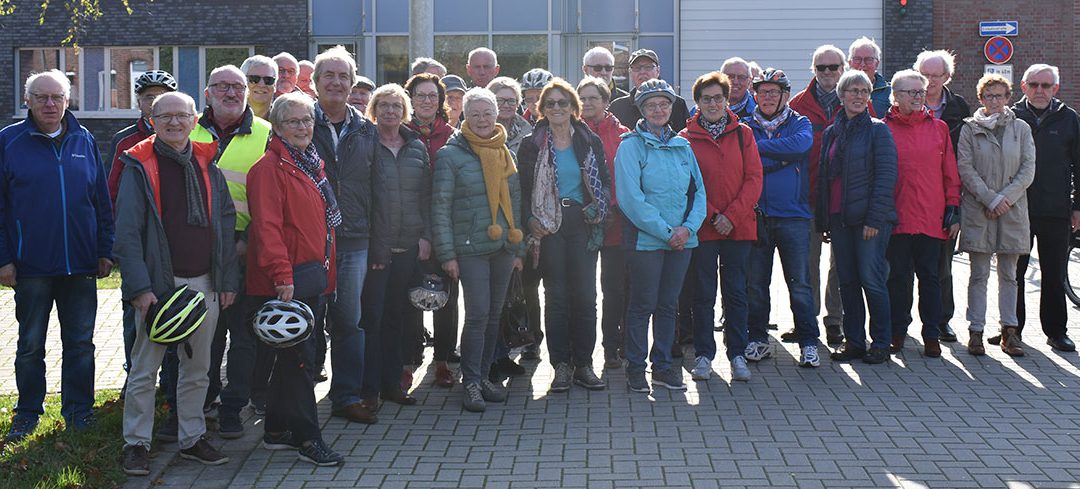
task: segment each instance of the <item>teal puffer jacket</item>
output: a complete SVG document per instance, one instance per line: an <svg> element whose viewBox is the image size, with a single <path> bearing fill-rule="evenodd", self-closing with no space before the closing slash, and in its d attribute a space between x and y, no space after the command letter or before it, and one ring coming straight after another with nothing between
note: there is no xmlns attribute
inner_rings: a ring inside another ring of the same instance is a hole
<svg viewBox="0 0 1080 489"><path fill-rule="evenodd" d="M524 256L524 243L511 244L507 238L509 226L501 210L497 215L497 222L503 229L503 236L497 240L491 240L487 233L491 218L480 160L471 148L463 134L457 133L450 138L444 147L437 152L433 185L431 220L433 242L436 258L442 263L462 256L485 255L504 249L517 256ZM518 229L522 228L520 208L521 197L519 177L517 173L508 177L515 225Z"/></svg>

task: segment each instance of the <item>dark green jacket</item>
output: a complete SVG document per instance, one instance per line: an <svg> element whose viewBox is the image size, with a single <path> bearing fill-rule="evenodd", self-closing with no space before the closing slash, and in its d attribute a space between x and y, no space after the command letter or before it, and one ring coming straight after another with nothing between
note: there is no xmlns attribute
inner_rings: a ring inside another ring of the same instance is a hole
<svg viewBox="0 0 1080 489"><path fill-rule="evenodd" d="M402 125L399 131L405 142L396 155L380 143L376 143L373 171L373 222L368 264L389 265L393 248L409 249L417 246L420 238L430 240L430 222L432 175L427 149L416 132Z"/></svg>

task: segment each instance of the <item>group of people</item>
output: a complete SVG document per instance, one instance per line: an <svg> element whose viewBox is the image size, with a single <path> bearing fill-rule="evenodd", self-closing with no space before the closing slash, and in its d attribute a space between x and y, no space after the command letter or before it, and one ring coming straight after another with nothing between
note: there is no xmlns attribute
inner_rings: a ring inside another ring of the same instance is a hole
<svg viewBox="0 0 1080 489"><path fill-rule="evenodd" d="M92 426L95 279L120 266L128 378L124 392L123 467L128 474L148 474L158 374L171 411L155 437L178 442L181 456L210 465L229 461L206 437L206 414L216 409L221 438L242 437L241 410L250 404L265 417L264 448L296 451L301 461L334 466L343 459L321 440L314 392L329 350L331 416L375 424L381 401L414 406L412 367L421 363L426 333L413 293L441 295L433 315L434 385L448 389L460 381L448 363L459 362L463 409L477 413L506 400L505 376L523 373L499 330L510 281L520 281L536 343L524 348L521 359L536 359L542 338L554 369L551 392L607 388L593 366L597 335L597 270L602 294L601 340L605 369L625 368L629 390L683 389L682 340L693 341L692 380L710 380L721 327L733 381L750 381L749 365L775 353L768 335L773 258L778 252L795 324L780 339L800 345L799 366L819 367L820 310L824 291L826 341L833 360L882 363L905 346L917 274L923 354L938 358L942 341L953 341L952 256L957 246L972 259L968 293L969 353L985 355L986 289L992 257L997 256L1000 335L986 339L1011 356L1023 355L1023 277L1034 237L1042 264L1041 325L1053 349L1074 351L1066 332L1065 277L1069 234L1080 226L1080 117L1058 99L1059 69L1038 63L1024 73L1017 103L1010 80L991 74L978 81L979 110L948 89L955 61L948 51L927 51L888 81L879 73L880 47L861 37L847 51L825 44L812 53L810 86L794 95L785 71L732 57L694 82L690 106L660 75L660 57L646 48L629 54L629 92L614 85L615 56L601 46L586 52L577 86L538 67L516 79L500 75L496 52L479 47L468 54L468 84L431 58L418 58L406 83L378 85L358 74L355 59L340 45L304 62L287 53L214 68L206 84L203 112L164 70L147 71L134 82L141 118L115 136L112 155L102 162L93 137L67 109L71 82L58 70L31 75L24 84L28 118L1 130L0 283L14 287L19 333L16 375L20 394L8 440L29 436L43 411L45 331L53 302L57 305L64 347L62 415L72 430ZM822 244L830 243L830 272L820 287ZM718 288L725 319L718 327L715 311ZM545 285L542 329L538 286ZM458 296L465 306L459 341Z"/></svg>

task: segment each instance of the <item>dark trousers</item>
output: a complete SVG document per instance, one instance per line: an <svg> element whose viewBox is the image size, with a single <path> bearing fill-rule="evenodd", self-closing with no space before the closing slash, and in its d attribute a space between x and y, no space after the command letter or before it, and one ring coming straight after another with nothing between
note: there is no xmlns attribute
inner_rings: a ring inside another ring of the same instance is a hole
<svg viewBox="0 0 1080 489"><path fill-rule="evenodd" d="M868 240L863 239L863 225L845 226L839 223L840 217L834 214L831 225L832 245L836 256L844 313L843 329L849 346L857 349L866 347L866 313L869 308L869 329L873 348L887 349L891 342L891 309L887 284L889 269L885 254L892 227L888 224L882 225L876 236ZM863 302L865 294L866 308Z"/></svg>
<svg viewBox="0 0 1080 489"><path fill-rule="evenodd" d="M412 307L408 299L408 289L416 274L418 246L404 252L392 254L391 263L386 268L369 270L366 276L361 299L362 311L360 325L365 335L364 374L361 397L365 399L374 399L381 392L396 392L400 390L400 377L402 370L402 335L405 305Z"/></svg>
<svg viewBox="0 0 1080 489"><path fill-rule="evenodd" d="M580 206L563 207L563 218L559 231L543 238L540 249L540 268L544 277L546 325L550 360L553 365L564 363L581 367L591 366L596 339L596 269L597 251L587 251L589 231Z"/></svg>
<svg viewBox="0 0 1080 489"><path fill-rule="evenodd" d="M943 326L948 324L953 318L955 311L952 268L954 251L956 250L957 239L948 239L943 242L939 257L939 267L938 271L939 285L941 293L941 314L940 325ZM910 312L907 317L908 324L911 322Z"/></svg>
<svg viewBox="0 0 1080 489"><path fill-rule="evenodd" d="M606 356L614 356L623 344L623 329L626 310L627 285L626 252L620 245L603 247L600 251L601 271L600 283L603 297L601 327L603 336L602 342Z"/></svg>
<svg viewBox="0 0 1080 489"><path fill-rule="evenodd" d="M676 319L679 295L690 261L692 250L686 249L679 251L661 250L628 252L627 260L630 277L634 277L630 282L624 337L628 372L644 372L647 354L651 361L653 372L669 369L672 365L671 349L675 339ZM653 332L653 345L650 351L648 337L650 318Z"/></svg>
<svg viewBox="0 0 1080 489"><path fill-rule="evenodd" d="M1066 335L1067 327L1067 308L1064 288L1067 280L1066 273L1068 262L1068 250L1071 233L1071 220L1066 218L1030 217L1030 229L1032 238L1037 243L1039 256L1039 267L1041 274L1041 287L1039 307L1040 320L1043 331L1048 338L1058 338ZM1017 309L1017 316L1019 323L1018 331L1022 332L1025 324L1025 307L1024 294L1025 276L1031 255L1021 255L1018 261L1016 278L1018 286Z"/></svg>
<svg viewBox="0 0 1080 489"><path fill-rule="evenodd" d="M316 440L321 440L314 389L314 381L308 366L315 348L311 337L306 341L288 348L280 349L271 349L272 367L267 392L267 399L265 432L277 433L292 431L294 441L300 442ZM308 298L300 300L307 304L318 305L319 298ZM322 331L322 322L316 321L316 331Z"/></svg>
<svg viewBox="0 0 1080 489"><path fill-rule="evenodd" d="M940 283L938 278L939 260L944 241L921 234L893 234L890 239L887 250L889 269L888 287L892 322L892 334L896 336L906 334L911 318L914 277L918 275L919 289L919 313L923 324L921 334L924 339L937 339L940 335L939 323L941 316L941 296Z"/></svg>
<svg viewBox="0 0 1080 489"><path fill-rule="evenodd" d="M744 354L748 341L748 324L747 273L752 242L748 241L722 240L703 241L693 250L690 270L687 275L695 281L695 295L692 305L694 332L695 355L713 360L717 350L714 333L715 317L715 305L718 288L718 274L723 307L726 315L724 338L728 360Z"/></svg>
<svg viewBox="0 0 1080 489"><path fill-rule="evenodd" d="M434 346L433 357L434 361L447 361L449 354L455 350L457 345L459 325L459 309L458 305L460 290L460 282L442 274L443 281L446 285L448 294L448 300L445 306L433 312Z"/></svg>
<svg viewBox="0 0 1080 489"><path fill-rule="evenodd" d="M230 339L227 353L228 359L226 370L226 383L220 391L221 401L219 412L223 415L237 415L248 403L251 393L257 355L259 350L267 350L271 348L257 340L252 331L252 318L264 302L263 298L240 296L232 307L225 310L223 316L229 316L227 322L227 332ZM218 337L224 342L226 327L219 323L218 330ZM264 357L271 352L263 351ZM220 370L220 358L217 365ZM215 342L215 354L217 346Z"/></svg>

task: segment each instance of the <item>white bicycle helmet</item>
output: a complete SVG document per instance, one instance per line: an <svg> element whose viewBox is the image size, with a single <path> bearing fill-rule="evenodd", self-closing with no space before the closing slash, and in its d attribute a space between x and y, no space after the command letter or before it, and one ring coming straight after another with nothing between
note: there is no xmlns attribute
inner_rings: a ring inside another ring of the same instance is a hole
<svg viewBox="0 0 1080 489"><path fill-rule="evenodd" d="M156 86L165 88L170 91L176 91L178 87L176 80L171 74L163 70L153 70L142 73L135 81L134 88L136 94L141 94L145 89Z"/></svg>
<svg viewBox="0 0 1080 489"><path fill-rule="evenodd" d="M309 306L299 300L292 300L287 302L273 299L266 302L255 315L253 321L254 332L261 341L275 348L287 348L298 344L306 340L311 334L314 316Z"/></svg>
<svg viewBox="0 0 1080 489"><path fill-rule="evenodd" d="M521 90L542 89L554 78L552 73L540 68L534 68L524 74L521 79Z"/></svg>
<svg viewBox="0 0 1080 489"><path fill-rule="evenodd" d="M448 301L449 296L444 283L438 275L432 274L427 274L421 279L420 284L414 287L409 290L409 299L413 306L424 311L435 311L445 306Z"/></svg>

